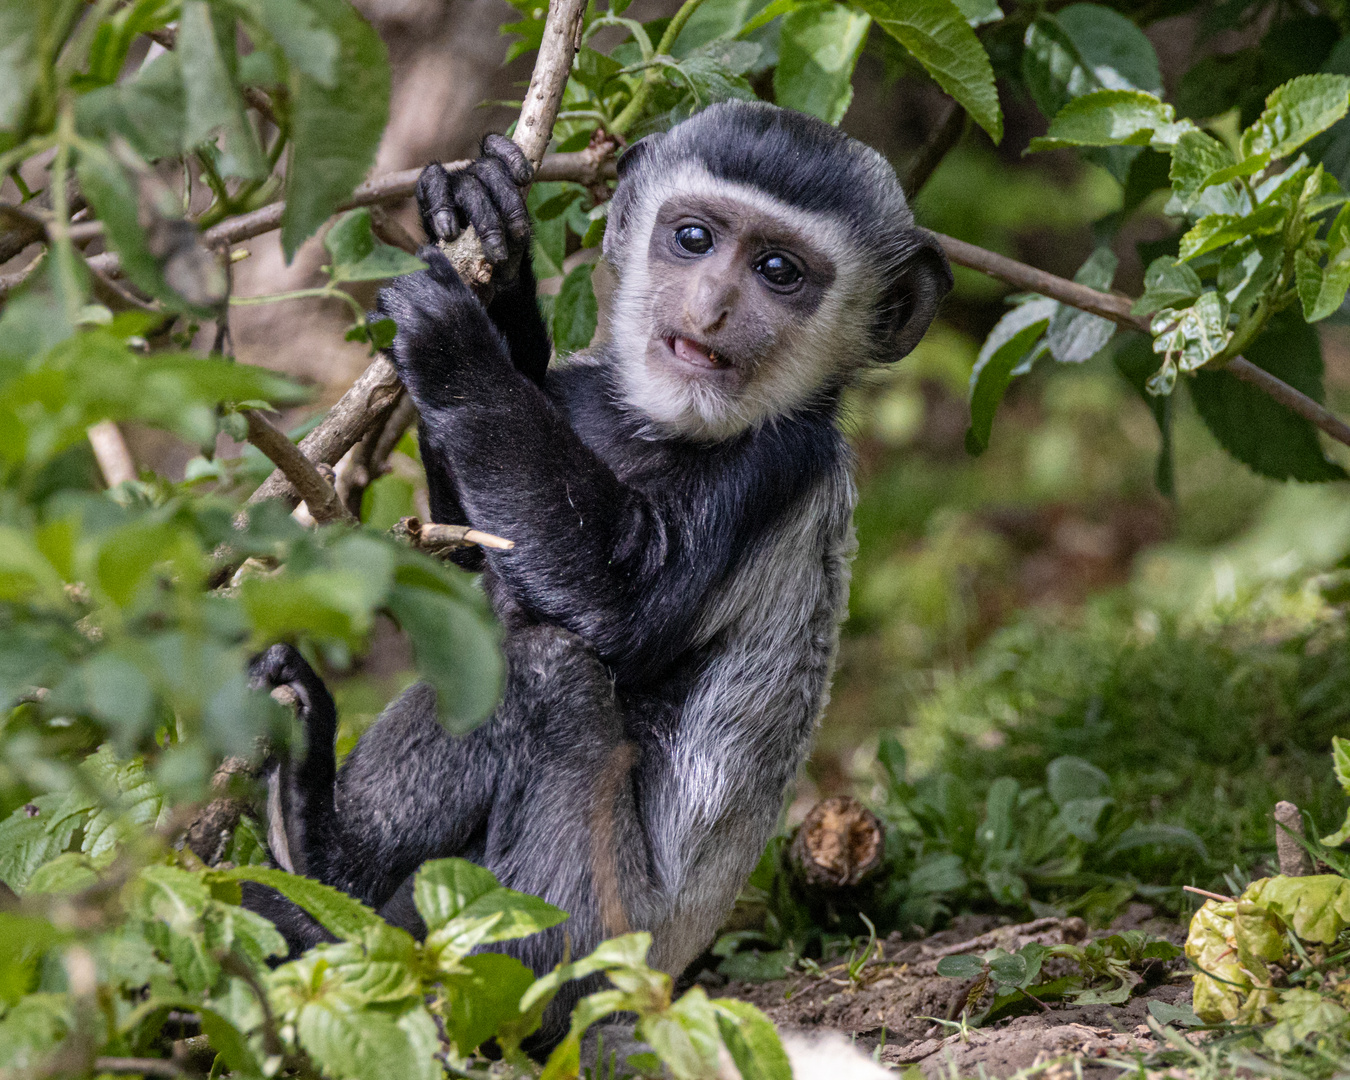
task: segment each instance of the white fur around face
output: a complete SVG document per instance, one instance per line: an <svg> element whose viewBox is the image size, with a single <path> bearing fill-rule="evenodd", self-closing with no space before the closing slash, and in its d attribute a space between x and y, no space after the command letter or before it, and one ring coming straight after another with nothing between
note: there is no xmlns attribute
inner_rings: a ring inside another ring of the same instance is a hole
<svg viewBox="0 0 1350 1080"><path fill-rule="evenodd" d="M605 248L618 278L611 315L611 355L616 365L621 402L646 418L662 435L680 435L705 441L719 441L806 404L841 375L871 360L869 327L881 284L873 267L858 255L858 246L843 223L832 216L797 209L758 188L717 179L698 162L686 161L668 175L643 180L622 236ZM648 344L654 335L653 282L647 249L661 205L678 195L733 201L790 223L833 261L837 275L814 314L734 391L717 381L694 378L649 356Z"/></svg>

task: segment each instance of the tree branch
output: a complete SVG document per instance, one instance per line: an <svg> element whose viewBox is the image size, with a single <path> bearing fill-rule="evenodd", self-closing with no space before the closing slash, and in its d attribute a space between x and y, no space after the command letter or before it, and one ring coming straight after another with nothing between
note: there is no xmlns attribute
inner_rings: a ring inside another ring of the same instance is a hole
<svg viewBox="0 0 1350 1080"><path fill-rule="evenodd" d="M939 234L939 240L953 263L975 269L1023 290L1030 291L1111 320L1127 328L1149 333L1149 319L1131 314L1132 301L1123 295L1102 292L951 237ZM1235 357L1222 366L1236 377L1256 387L1342 444L1350 446L1350 426L1318 402L1242 357Z"/></svg>
<svg viewBox="0 0 1350 1080"><path fill-rule="evenodd" d="M248 426L248 440L272 461L306 503L311 516L319 523L337 520L354 523L355 519L338 497L333 485L321 475L314 465L289 438L256 410L243 410Z"/></svg>

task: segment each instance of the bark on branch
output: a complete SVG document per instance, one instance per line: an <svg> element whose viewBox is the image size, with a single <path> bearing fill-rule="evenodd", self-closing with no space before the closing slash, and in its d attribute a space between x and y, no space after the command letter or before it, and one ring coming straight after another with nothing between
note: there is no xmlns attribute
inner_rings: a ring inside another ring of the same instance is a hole
<svg viewBox="0 0 1350 1080"><path fill-rule="evenodd" d="M1119 294L1102 292L940 233L939 240L953 263L980 271L1021 289L1039 294L1111 320L1127 328L1149 333L1149 319L1131 314L1132 300ZM1242 357L1236 357L1223 366L1235 376L1253 385L1342 444L1350 446L1350 426L1318 402Z"/></svg>

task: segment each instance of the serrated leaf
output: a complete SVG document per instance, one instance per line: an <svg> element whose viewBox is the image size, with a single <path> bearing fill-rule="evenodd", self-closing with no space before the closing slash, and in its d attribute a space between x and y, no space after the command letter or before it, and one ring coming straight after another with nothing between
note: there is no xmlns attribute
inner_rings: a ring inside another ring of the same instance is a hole
<svg viewBox="0 0 1350 1080"><path fill-rule="evenodd" d="M1161 309L1185 306L1194 301L1203 290L1201 280L1192 267L1170 256L1160 256L1151 262L1145 273L1145 292L1132 307L1132 313L1137 315L1150 314Z"/></svg>
<svg viewBox="0 0 1350 1080"><path fill-rule="evenodd" d="M1003 134L1003 119L989 57L959 8L949 0L861 0L858 6L868 13L922 65L945 92L952 96L989 135L995 143L1000 142Z"/></svg>
<svg viewBox="0 0 1350 1080"><path fill-rule="evenodd" d="M840 123L853 97L852 79L854 68L871 24L871 17L845 6L827 1L799 6L783 18L779 38L779 61L774 74L775 100L779 105L813 115L833 125Z"/></svg>
<svg viewBox="0 0 1350 1080"><path fill-rule="evenodd" d="M1032 139L1027 152L1083 146L1152 145L1154 149L1170 149L1184 132L1195 128L1188 120L1176 121L1173 107L1150 94L1132 90L1101 90L1073 99L1052 119L1047 136Z"/></svg>
<svg viewBox="0 0 1350 1080"><path fill-rule="evenodd" d="M273 888L307 912L337 937L346 940L360 940L369 929L384 924L378 914L364 904L340 890L300 876L258 866L249 866L211 872L214 879L233 881L251 881Z"/></svg>
<svg viewBox="0 0 1350 1080"><path fill-rule="evenodd" d="M1296 256L1297 288L1306 322L1315 322L1330 316L1340 308L1350 287L1350 251L1343 252L1324 267L1304 251L1299 251Z"/></svg>
<svg viewBox="0 0 1350 1080"><path fill-rule="evenodd" d="M323 26L333 33L339 44L335 81L330 89L299 69L292 69L288 80L292 102L292 152L286 176L286 203L282 219L282 248L288 264L302 242L312 235L349 195L370 169L388 117L390 77L385 44L359 13L343 0L310 0Z"/></svg>
<svg viewBox="0 0 1350 1080"><path fill-rule="evenodd" d="M1276 160L1288 156L1309 140L1345 116L1350 105L1350 77L1331 74L1300 75L1276 88L1266 99L1266 107L1256 122L1242 134L1240 144L1241 156L1268 155L1267 160Z"/></svg>
<svg viewBox="0 0 1350 1080"><path fill-rule="evenodd" d="M1181 371L1188 372L1196 370L1221 353L1233 335L1227 326L1228 316L1226 301L1212 290L1202 294L1193 305L1183 309L1161 311L1154 316L1150 328L1154 336L1153 351L1163 355Z"/></svg>
<svg viewBox="0 0 1350 1080"><path fill-rule="evenodd" d="M442 859L428 862L418 871L414 883L414 901L429 930L434 932L456 919L471 919L494 915L500 917L482 941L493 942L524 937L558 924L567 919L567 914L542 899L500 886L491 871L461 859Z"/></svg>
<svg viewBox="0 0 1350 1080"><path fill-rule="evenodd" d="M1181 238L1179 254L1181 260L1186 261L1246 238L1273 234L1281 229L1288 214L1287 208L1275 202L1268 202L1247 215L1210 214L1203 217Z"/></svg>
<svg viewBox="0 0 1350 1080"><path fill-rule="evenodd" d="M1191 395L1208 428L1228 452L1259 474L1282 480L1323 481L1345 478L1345 471L1324 456L1316 430L1308 421L1288 410L1260 390L1237 379L1231 372L1200 370L1191 384ZM1245 358L1317 401L1323 400L1321 348L1316 329L1289 311L1275 316L1267 330L1245 350Z"/></svg>
<svg viewBox="0 0 1350 1080"><path fill-rule="evenodd" d="M1049 326L1050 317L1043 317L1018 328L986 355L984 349L972 374L971 397L971 425L967 433L965 442L967 451L973 455L981 454L989 445L993 418L1016 368L1026 359ZM1009 313L1000 321L1000 325L1015 313Z"/></svg>
<svg viewBox="0 0 1350 1080"><path fill-rule="evenodd" d="M340 1001L321 1000L305 1005L294 1021L300 1044L327 1075L350 1080L438 1080L444 1074L435 1056L439 1046L435 1023L425 1008L419 1005L397 1013L371 1008L352 1009Z"/></svg>
<svg viewBox="0 0 1350 1080"><path fill-rule="evenodd" d="M213 8L203 0L185 0L181 10L176 51L179 57L183 78L185 105L184 150L191 151L214 138L217 131L222 135L224 154L218 159L221 175L252 179L266 175L267 168L254 131L248 121L230 63L221 48L227 48L233 57L234 40L221 41L221 33L234 34L233 17L215 18Z"/></svg>
<svg viewBox="0 0 1350 1080"><path fill-rule="evenodd" d="M1203 189L1223 179L1232 179L1223 175L1236 164L1232 152L1215 138L1199 130L1183 132L1172 149L1172 157L1169 175L1176 195L1188 207Z"/></svg>
<svg viewBox="0 0 1350 1080"><path fill-rule="evenodd" d="M324 245L332 259L330 274L334 282L382 280L425 269L427 265L416 257L398 248L380 241L373 235L370 210L363 207L348 212L336 221L324 238Z"/></svg>
<svg viewBox="0 0 1350 1080"><path fill-rule="evenodd" d="M1241 315L1257 302L1271 280L1281 268L1284 256L1283 242L1279 234L1236 241L1220 252L1216 286L1227 301L1231 312Z"/></svg>

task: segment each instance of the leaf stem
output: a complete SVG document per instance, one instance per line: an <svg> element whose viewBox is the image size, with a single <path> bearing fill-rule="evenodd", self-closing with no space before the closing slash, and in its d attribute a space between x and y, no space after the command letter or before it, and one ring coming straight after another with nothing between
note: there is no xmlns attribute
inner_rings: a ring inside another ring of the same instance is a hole
<svg viewBox="0 0 1350 1080"><path fill-rule="evenodd" d="M66 316L72 325L78 322L83 296L77 264L77 258L70 233L68 190L71 146L75 136L72 105L68 99L63 102L58 118L57 149L52 168L50 185L53 217L47 229L52 244L56 275Z"/></svg>
<svg viewBox="0 0 1350 1080"><path fill-rule="evenodd" d="M629 102L615 119L609 130L614 134L624 136L641 115L658 77L654 68L639 84ZM704 0L685 0L667 27L656 47L655 57L667 55L685 26Z"/></svg>

